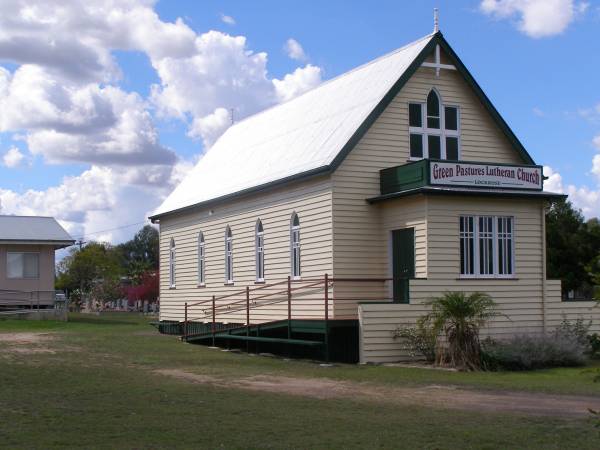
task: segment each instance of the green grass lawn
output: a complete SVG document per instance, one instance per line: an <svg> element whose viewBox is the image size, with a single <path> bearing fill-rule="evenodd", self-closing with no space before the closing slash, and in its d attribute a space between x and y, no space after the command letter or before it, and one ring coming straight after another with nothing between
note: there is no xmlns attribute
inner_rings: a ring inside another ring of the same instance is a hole
<svg viewBox="0 0 600 450"><path fill-rule="evenodd" d="M343 398L322 400L282 394L244 391L188 382L155 374L153 370L174 368L224 379L263 374L302 377L321 377L386 385L451 384L479 389L536 391L600 396L600 384L591 382L593 375L584 369L559 369L526 373L458 373L394 367L350 366L321 367L314 363L235 354L182 343L173 337L156 335L146 319L136 315L116 314L100 316L73 315L68 323L9 321L0 321L0 332L56 332L56 339L47 345L56 353L18 353L7 351L7 344L0 342L0 447L10 448L328 448L599 448L600 432L586 420L510 415L404 406Z"/></svg>

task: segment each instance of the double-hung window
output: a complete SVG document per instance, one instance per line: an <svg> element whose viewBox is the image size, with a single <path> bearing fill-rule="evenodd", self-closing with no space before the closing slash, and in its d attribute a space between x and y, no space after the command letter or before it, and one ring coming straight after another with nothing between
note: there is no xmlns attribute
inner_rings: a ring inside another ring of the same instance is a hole
<svg viewBox="0 0 600 450"><path fill-rule="evenodd" d="M460 132L459 127L459 112L458 107L454 106L443 105L437 92L433 89L429 92L426 103L409 103L409 143L411 159L420 159L424 158L448 160L459 160L460 156L459 139Z"/></svg>
<svg viewBox="0 0 600 450"><path fill-rule="evenodd" d="M513 217L491 216L461 216L459 226L460 252L460 274L464 277L512 277L514 273L514 221Z"/></svg>
<svg viewBox="0 0 600 450"><path fill-rule="evenodd" d="M264 231L262 223L259 218L256 225L255 249L256 267L256 282L263 282L265 278L264 269Z"/></svg>
<svg viewBox="0 0 600 450"><path fill-rule="evenodd" d="M7 278L18 279L35 279L39 278L39 253L25 252L7 252Z"/></svg>
<svg viewBox="0 0 600 450"><path fill-rule="evenodd" d="M233 284L234 280L233 279L233 239L231 229L227 225L225 235L225 284Z"/></svg>
<svg viewBox="0 0 600 450"><path fill-rule="evenodd" d="M176 266L175 268L176 260L176 247L174 239L170 239L169 262L169 285L171 288L175 288L176 284L175 272Z"/></svg>
<svg viewBox="0 0 600 450"><path fill-rule="evenodd" d="M205 241L204 236L201 231L198 236L198 286L205 286Z"/></svg>
<svg viewBox="0 0 600 450"><path fill-rule="evenodd" d="M291 253L291 274L292 278L299 279L301 275L300 234L300 224L298 215L295 213L293 213L291 223L290 235Z"/></svg>

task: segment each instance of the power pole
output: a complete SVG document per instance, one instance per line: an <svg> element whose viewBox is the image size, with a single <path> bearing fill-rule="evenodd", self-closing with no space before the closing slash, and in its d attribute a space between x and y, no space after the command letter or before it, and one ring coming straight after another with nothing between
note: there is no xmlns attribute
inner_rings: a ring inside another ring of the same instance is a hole
<svg viewBox="0 0 600 450"><path fill-rule="evenodd" d="M74 244L79 246L79 250L81 251L83 247L83 245L87 243L87 241L83 241L83 238L82 238L75 242L76 243Z"/></svg>

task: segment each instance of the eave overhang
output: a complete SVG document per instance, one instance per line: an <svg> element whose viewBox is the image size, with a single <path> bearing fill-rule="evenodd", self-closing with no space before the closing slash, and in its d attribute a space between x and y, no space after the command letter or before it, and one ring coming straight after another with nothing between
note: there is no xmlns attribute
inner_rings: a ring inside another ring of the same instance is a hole
<svg viewBox="0 0 600 450"><path fill-rule="evenodd" d="M15 240L7 239L0 239L0 245L34 245L51 246L55 249L59 249L71 246L76 242L73 240L23 240L13 239Z"/></svg>
<svg viewBox="0 0 600 450"><path fill-rule="evenodd" d="M567 195L544 191L533 191L490 189L478 189L443 187L438 187L424 186L418 188L408 189L403 191L395 192L366 199L369 204L374 204L393 199L417 195L441 195L464 196L486 197L509 198L517 198L540 199L552 201L556 201L567 197Z"/></svg>

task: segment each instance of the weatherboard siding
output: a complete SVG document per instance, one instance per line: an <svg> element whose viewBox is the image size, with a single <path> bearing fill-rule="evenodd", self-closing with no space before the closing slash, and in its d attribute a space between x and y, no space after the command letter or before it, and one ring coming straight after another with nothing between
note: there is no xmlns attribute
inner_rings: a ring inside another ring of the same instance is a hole
<svg viewBox="0 0 600 450"><path fill-rule="evenodd" d="M266 283L282 282L291 272L290 245L290 219L294 211L299 215L301 229L301 241L302 275L304 279L332 272L331 182L327 176L289 184L284 187L220 203L213 206L164 217L160 223L161 268L160 275L160 320L184 320L184 302L192 303L242 291L247 286L257 289L255 263L255 227L257 219L261 219L264 228L265 278ZM322 296L321 292L311 295L293 296L294 316L322 317ZM261 322L287 317L287 304L283 302L269 307L253 308L251 322ZM225 285L224 239L227 224L231 228L233 236L233 263L234 285ZM205 234L206 287L198 287L198 261L197 238L200 231ZM169 285L169 248L171 237L176 241L176 286L173 290ZM234 322L245 321L245 309L243 313L223 315L216 320ZM245 300L245 293L220 301L221 304ZM201 310L208 305L190 310L190 318L202 316ZM285 293L272 298L285 299Z"/></svg>
<svg viewBox="0 0 600 450"><path fill-rule="evenodd" d="M410 356L400 340L392 338L394 330L403 325L413 325L419 317L428 312L427 300L440 295L447 291L484 292L491 296L497 304L500 315L492 320L483 330L482 335L498 339L507 338L514 334L537 333L554 330L565 317L570 320L581 318L592 321L592 332L600 331L600 308L594 308L594 304L589 302L561 302L560 280L546 280L545 294L542 286L544 274L543 235L543 204L541 200L488 199L442 196L429 196L427 204L427 246L428 262L427 279L410 280L410 304L362 304L359 313L361 328L361 360L365 362L387 362L409 360ZM514 279L460 279L459 254L459 217L464 214L471 215L501 215L514 217L515 269Z"/></svg>
<svg viewBox="0 0 600 450"><path fill-rule="evenodd" d="M432 86L437 89L444 104L458 106L460 113L460 143L462 160L496 163L523 163L523 161L458 72L450 70L442 70L438 79L433 68L419 68L370 128L333 174L334 259L333 264L336 276L378 276L387 275L387 236L381 233L383 218L381 210L377 205L368 205L365 199L380 195L379 170L407 163L409 159L408 103L413 102L424 102ZM361 255L360 259L356 258L357 253ZM418 270L426 271L418 266Z"/></svg>

